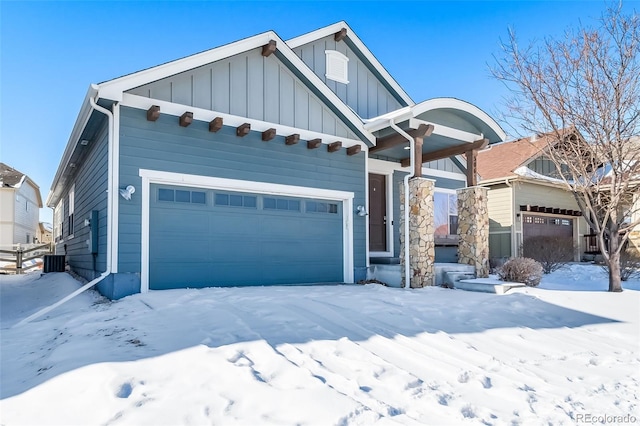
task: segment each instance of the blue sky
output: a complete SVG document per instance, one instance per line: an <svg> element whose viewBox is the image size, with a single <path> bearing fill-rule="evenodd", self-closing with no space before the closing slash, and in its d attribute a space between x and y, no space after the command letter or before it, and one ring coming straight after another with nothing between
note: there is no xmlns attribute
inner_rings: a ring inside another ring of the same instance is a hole
<svg viewBox="0 0 640 426"><path fill-rule="evenodd" d="M82 101L90 84L105 81L272 29L285 40L344 19L416 103L434 97L456 97L472 103L495 117L504 108L501 102L506 90L490 76L489 67L500 52L500 40L506 40L508 28L514 28L522 42L562 35L565 29L577 26L579 22L590 23L600 15L606 4L601 0L581 1L396 1L302 1L294 2L260 1L251 2L235 1L141 1L103 2L97 1L41 2L0 0L0 161L28 174L41 187L42 197L46 198ZM625 10L640 9L640 1L626 1ZM41 212L41 220L51 221L51 210L45 207Z"/></svg>

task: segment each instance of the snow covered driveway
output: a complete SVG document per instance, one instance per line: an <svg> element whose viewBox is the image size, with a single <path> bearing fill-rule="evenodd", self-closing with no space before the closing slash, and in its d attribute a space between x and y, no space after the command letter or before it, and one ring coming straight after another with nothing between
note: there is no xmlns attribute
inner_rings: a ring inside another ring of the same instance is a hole
<svg viewBox="0 0 640 426"><path fill-rule="evenodd" d="M546 277L541 288L525 289L502 296L436 288L405 290L376 286L269 287L158 291L110 302L89 291L29 325L10 328L20 320L81 286L66 274L31 275L20 277L0 277L1 360L0 423L7 426L26 424L49 425L171 425L416 424L574 424L585 416L633 416L640 422L640 291L628 290L618 295L592 289L606 286L606 278L597 267L579 266ZM637 282L625 286L640 288Z"/></svg>

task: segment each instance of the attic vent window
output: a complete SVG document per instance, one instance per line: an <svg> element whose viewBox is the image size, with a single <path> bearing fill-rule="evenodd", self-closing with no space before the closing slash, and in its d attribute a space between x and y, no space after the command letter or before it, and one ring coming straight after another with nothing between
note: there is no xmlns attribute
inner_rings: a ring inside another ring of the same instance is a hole
<svg viewBox="0 0 640 426"><path fill-rule="evenodd" d="M348 63L349 59L343 54L337 51L331 50L325 50L326 58L326 78L332 80L342 83L347 84L349 83L348 78Z"/></svg>

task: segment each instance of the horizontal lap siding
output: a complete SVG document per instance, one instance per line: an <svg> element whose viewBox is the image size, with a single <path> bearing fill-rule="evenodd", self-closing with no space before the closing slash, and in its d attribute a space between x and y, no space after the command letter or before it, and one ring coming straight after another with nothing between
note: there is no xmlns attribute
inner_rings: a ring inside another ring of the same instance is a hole
<svg viewBox="0 0 640 426"><path fill-rule="evenodd" d="M513 215L512 188L504 184L500 185L495 185L490 187L487 197L488 199L487 204L489 215L489 225L490 229L489 246L490 258L496 258L511 257L511 233L513 222Z"/></svg>
<svg viewBox="0 0 640 426"><path fill-rule="evenodd" d="M520 205L533 205L573 210L580 210L572 194L565 189L520 182L515 182L515 198L516 196L515 208L518 210ZM589 234L590 230L585 220L581 217L577 217L577 229L578 235L574 236L576 244L583 244L579 236ZM581 247L581 251L584 251L584 247ZM518 226L518 231L521 231Z"/></svg>
<svg viewBox="0 0 640 426"><path fill-rule="evenodd" d="M64 198L64 212L63 217L65 232L64 241L57 245L57 254L65 253L65 244L68 262L72 270L86 279L90 280L106 270L107 232L107 198L108 176L108 135L106 125L99 133L98 137L88 145L89 153L85 161L77 168L78 170L72 182L75 182L74 235L70 240L67 236L68 230L68 192L72 183L66 190ZM90 227L84 225L84 219L90 219L92 210L98 210L98 223L91 226L98 226L98 254L96 257L94 270L94 257L86 243L90 238Z"/></svg>
<svg viewBox="0 0 640 426"><path fill-rule="evenodd" d="M253 132L242 138L235 136L235 129L226 126L216 133L208 132L208 122L195 121L187 128L179 127L177 117L163 115L155 122L146 121L146 111L123 107L121 111L120 158L120 186L134 185L139 190L141 183L138 169L147 169L206 176L346 191L355 193L354 206L365 204L365 152L347 157L345 148L335 153L327 153L327 144L310 151L304 141L292 146L285 146L283 137L279 136L268 142L262 142L260 132ZM119 272L140 272L141 197L136 192L130 201L125 201L119 196ZM365 221L355 215L354 220L354 267L365 267Z"/></svg>

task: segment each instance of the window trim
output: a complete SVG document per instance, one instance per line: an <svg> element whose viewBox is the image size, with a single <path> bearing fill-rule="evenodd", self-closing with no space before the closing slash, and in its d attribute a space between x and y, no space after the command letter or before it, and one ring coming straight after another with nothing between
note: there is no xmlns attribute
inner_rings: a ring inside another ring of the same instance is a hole
<svg viewBox="0 0 640 426"><path fill-rule="evenodd" d="M68 238L70 239L74 237L75 227L74 212L75 214L75 182L71 187L68 194L68 211L67 218L69 226L68 233L69 231Z"/></svg>

